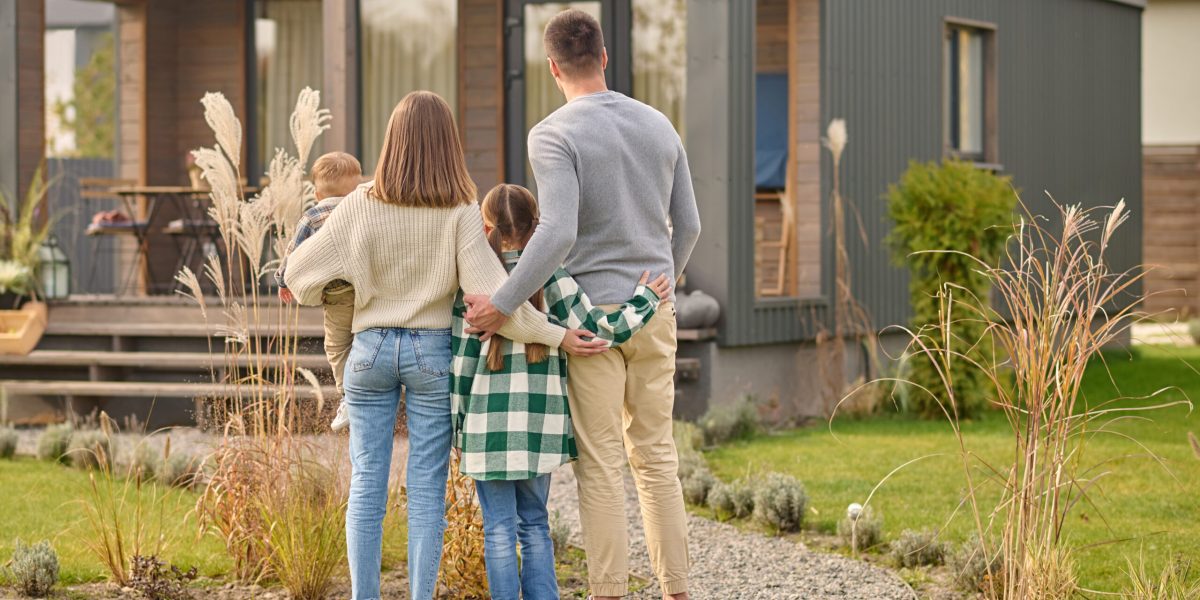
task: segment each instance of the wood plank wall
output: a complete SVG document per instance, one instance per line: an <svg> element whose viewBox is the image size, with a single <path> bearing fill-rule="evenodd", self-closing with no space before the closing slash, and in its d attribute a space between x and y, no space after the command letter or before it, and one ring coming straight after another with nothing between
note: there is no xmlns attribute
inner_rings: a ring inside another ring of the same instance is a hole
<svg viewBox="0 0 1200 600"><path fill-rule="evenodd" d="M787 280L783 286L785 296L815 297L821 294L821 245L820 139L821 135L819 74L820 0L757 0L756 23L756 72L761 73L785 73L789 74L790 166L792 177L790 189L794 203L794 238L787 260L794 267L786 271ZM760 200L756 204L756 241L779 239L783 214L777 202ZM773 250L758 251L755 263L760 288L777 286L778 254Z"/></svg>
<svg viewBox="0 0 1200 600"><path fill-rule="evenodd" d="M463 139L467 165L482 197L490 188L504 180L504 147L503 14L503 3L495 0L459 0L458 13L458 122Z"/></svg>
<svg viewBox="0 0 1200 600"><path fill-rule="evenodd" d="M797 240L795 256L798 272L795 294L805 298L821 296L822 241L821 188L821 138L823 126L820 120L820 0L791 0L791 28L789 58L791 62L791 101L790 114L793 135L794 185L796 208L796 230Z"/></svg>
<svg viewBox="0 0 1200 600"><path fill-rule="evenodd" d="M151 185L186 185L186 155L193 148L214 143L213 135L205 122L200 98L208 91L223 91L245 125L245 0L207 0L202 3L183 0L133 1L118 5L120 95L118 176ZM152 232L150 244L154 247L147 276L153 281L171 281L176 263L175 241L165 235ZM171 206L162 206L150 227L158 229L178 216ZM247 180L258 178L242 173Z"/></svg>
<svg viewBox="0 0 1200 600"><path fill-rule="evenodd" d="M45 10L43 0L16 0L17 70L17 189L18 197L23 197L35 171L42 162L45 152L44 43Z"/></svg>
<svg viewBox="0 0 1200 600"><path fill-rule="evenodd" d="M1172 310L1179 311L1171 316L1187 317L1200 315L1200 146L1146 146L1143 150L1144 219L1143 223L1144 263L1157 267L1148 273L1145 281L1146 303L1145 309L1150 312Z"/></svg>

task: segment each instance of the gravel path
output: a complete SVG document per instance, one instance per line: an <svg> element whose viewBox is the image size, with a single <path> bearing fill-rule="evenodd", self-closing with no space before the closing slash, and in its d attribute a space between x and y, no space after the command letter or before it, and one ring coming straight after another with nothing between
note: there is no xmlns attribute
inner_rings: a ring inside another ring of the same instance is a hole
<svg viewBox="0 0 1200 600"><path fill-rule="evenodd" d="M865 563L840 556L809 551L801 544L788 540L743 532L732 526L689 514L688 520L691 566L690 583L692 597L698 600L723 599L826 599L907 600L915 598L909 588L892 573ZM630 566L632 574L651 582L644 590L626 597L638 600L656 600L662 598L650 567L634 483L626 474L626 511L630 526ZM555 471L550 496L550 511L559 511L560 517L572 529L572 544L581 545L575 478L570 467Z"/></svg>

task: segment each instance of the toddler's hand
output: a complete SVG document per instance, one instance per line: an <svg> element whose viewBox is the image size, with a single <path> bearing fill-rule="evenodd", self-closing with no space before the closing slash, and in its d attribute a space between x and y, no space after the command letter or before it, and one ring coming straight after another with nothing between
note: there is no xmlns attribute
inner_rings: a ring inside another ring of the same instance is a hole
<svg viewBox="0 0 1200 600"><path fill-rule="evenodd" d="M665 274L661 274L652 282L648 282L649 278L649 271L645 271L639 281L639 285L645 285L651 289L657 295L660 300L665 300L668 296L671 288L670 281Z"/></svg>
<svg viewBox="0 0 1200 600"><path fill-rule="evenodd" d="M294 302L294 297L289 288L279 288L279 296L280 300L286 304L290 304Z"/></svg>

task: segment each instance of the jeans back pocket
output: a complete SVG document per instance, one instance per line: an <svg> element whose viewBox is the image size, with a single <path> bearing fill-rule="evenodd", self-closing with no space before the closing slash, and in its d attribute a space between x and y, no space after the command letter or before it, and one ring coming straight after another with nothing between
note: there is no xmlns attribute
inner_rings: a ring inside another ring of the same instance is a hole
<svg viewBox="0 0 1200 600"><path fill-rule="evenodd" d="M441 377L449 374L452 352L452 337L449 329L437 329L435 330L410 330L418 368L424 374Z"/></svg>
<svg viewBox="0 0 1200 600"><path fill-rule="evenodd" d="M373 368L378 357L384 341L387 336L386 330L379 328L371 328L355 334L349 358L350 365L354 372L360 372Z"/></svg>

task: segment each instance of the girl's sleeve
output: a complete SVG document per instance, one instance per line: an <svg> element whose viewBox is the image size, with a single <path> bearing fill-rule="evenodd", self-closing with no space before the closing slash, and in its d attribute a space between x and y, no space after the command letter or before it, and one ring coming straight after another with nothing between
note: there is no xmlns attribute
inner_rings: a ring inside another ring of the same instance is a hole
<svg viewBox="0 0 1200 600"><path fill-rule="evenodd" d="M588 330L596 334L596 339L605 341L609 347L616 347L627 341L651 320L661 299L647 286L639 284L635 291L635 296L610 313L594 306L572 277L564 269L559 269L545 286L545 296L551 315L567 328Z"/></svg>
<svg viewBox="0 0 1200 600"><path fill-rule="evenodd" d="M457 261L459 281L462 290L467 294L493 295L507 279L506 271L484 237L482 219L476 207L472 205L463 209L463 214L458 223L457 240L458 244ZM498 333L502 336L514 341L524 343L540 343L552 348L559 347L566 332L564 328L551 323L544 314L527 302L518 307Z"/></svg>
<svg viewBox="0 0 1200 600"><path fill-rule="evenodd" d="M337 246L334 229L326 225L319 230L302 244L297 246L289 256L284 282L301 305L318 305L322 302L323 290L327 284L337 279L349 279L342 256Z"/></svg>

